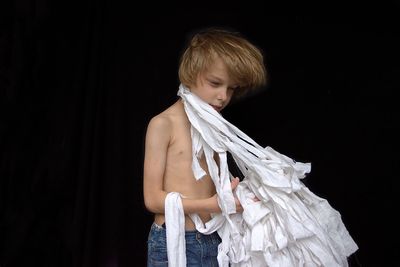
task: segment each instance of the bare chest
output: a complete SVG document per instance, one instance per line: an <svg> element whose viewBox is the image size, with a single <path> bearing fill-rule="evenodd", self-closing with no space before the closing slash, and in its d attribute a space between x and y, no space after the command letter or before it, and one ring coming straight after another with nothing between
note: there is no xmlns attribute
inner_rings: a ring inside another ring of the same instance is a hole
<svg viewBox="0 0 400 267"><path fill-rule="evenodd" d="M192 142L190 132L190 130L181 129L180 131L175 132L174 138L169 147L167 156L165 177L166 184L165 184L167 191L174 189L190 196L197 197L210 197L215 192L215 188L211 178L208 174L208 169L204 155L200 159L200 165L207 175L197 181L193 174L192 163L193 158L192 153Z"/></svg>
<svg viewBox="0 0 400 267"><path fill-rule="evenodd" d="M173 140L170 145L169 149L169 153L168 157L172 160L175 159L181 161L192 160L192 142L190 133L191 132L184 129L179 129L181 130L175 131L175 132Z"/></svg>

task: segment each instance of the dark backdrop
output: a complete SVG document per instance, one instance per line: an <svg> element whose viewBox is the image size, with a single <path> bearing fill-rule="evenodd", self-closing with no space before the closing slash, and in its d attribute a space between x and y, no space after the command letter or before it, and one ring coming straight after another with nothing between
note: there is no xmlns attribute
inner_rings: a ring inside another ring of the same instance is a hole
<svg viewBox="0 0 400 267"><path fill-rule="evenodd" d="M0 55L0 267L29 266L144 266L147 235L152 218L144 208L142 190L143 141L147 121L176 100L178 59L187 34L194 29L207 26L227 26L238 30L264 50L269 76L268 87L257 95L234 104L223 115L263 146L269 146L299 161L312 162L312 171L304 181L314 193L327 199L342 215L342 219L360 248L353 260L356 266L392 266L399 251L395 198L398 193L398 98L394 96L400 85L399 20L399 1L389 1L384 4L353 6L348 3L290 6L296 12L289 16L289 6L278 7L267 3L204 3L161 6L153 2L142 8L133 1L82 1L18 0L1 4Z"/></svg>

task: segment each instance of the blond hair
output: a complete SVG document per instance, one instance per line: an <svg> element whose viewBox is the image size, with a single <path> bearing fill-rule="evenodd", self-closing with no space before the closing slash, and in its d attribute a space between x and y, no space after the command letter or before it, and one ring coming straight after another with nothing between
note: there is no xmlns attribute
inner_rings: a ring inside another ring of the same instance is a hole
<svg viewBox="0 0 400 267"><path fill-rule="evenodd" d="M180 59L179 72L179 79L181 83L189 87L196 84L197 76L206 70L218 56L225 63L229 74L239 86L240 90L235 90L235 95L241 95L246 92L262 87L266 84L266 70L264 64L262 51L239 34L239 33L223 29L209 28L195 34L190 40Z"/></svg>

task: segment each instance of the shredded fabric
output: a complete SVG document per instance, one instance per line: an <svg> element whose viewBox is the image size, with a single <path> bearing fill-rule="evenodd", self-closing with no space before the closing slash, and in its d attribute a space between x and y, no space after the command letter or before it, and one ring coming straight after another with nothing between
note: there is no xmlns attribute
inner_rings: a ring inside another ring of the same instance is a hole
<svg viewBox="0 0 400 267"><path fill-rule="evenodd" d="M177 192L171 192L167 194L165 201L165 215L166 233L168 265L171 266L186 266L186 253L185 230L185 217L182 203L181 199L181 195Z"/></svg>
<svg viewBox="0 0 400 267"><path fill-rule="evenodd" d="M328 201L315 195L300 181L311 169L311 163L299 163L267 146L263 148L236 127L223 118L219 113L181 84L178 93L183 101L186 114L191 124L191 130L193 161L192 168L196 179L200 179L208 173L201 168L199 160L204 154L209 173L216 187L221 214L212 214L212 219L204 225L196 213L190 215L199 232L207 234L217 231L223 241L219 244L218 261L220 267L237 266L243 267L252 266L325 266L329 267L348 266L347 258L359 248L343 224L340 213L331 207ZM239 184L235 192L243 207L243 213L236 213L236 209L227 161L227 153L229 151L245 178ZM219 157L219 167L214 158L214 153ZM253 201L256 196L261 201ZM184 230L184 223L179 226ZM186 266L177 264L172 266ZM167 235L167 239L173 237Z"/></svg>

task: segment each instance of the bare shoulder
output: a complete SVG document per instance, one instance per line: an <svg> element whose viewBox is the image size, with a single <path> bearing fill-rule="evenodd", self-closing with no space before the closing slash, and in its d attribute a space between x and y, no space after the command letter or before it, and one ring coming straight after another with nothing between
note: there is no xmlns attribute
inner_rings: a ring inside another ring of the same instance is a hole
<svg viewBox="0 0 400 267"><path fill-rule="evenodd" d="M172 122L171 117L167 115L169 114L161 113L151 118L151 119L148 124L146 134L146 141L148 142L160 144L158 142L169 143L171 137L172 127Z"/></svg>
<svg viewBox="0 0 400 267"><path fill-rule="evenodd" d="M148 124L148 130L152 130L161 131L169 130L172 126L172 121L170 117L171 116L169 116L163 112L151 118Z"/></svg>
<svg viewBox="0 0 400 267"><path fill-rule="evenodd" d="M181 117L184 111L183 109L183 105L178 101L172 105L162 112L152 118L149 123L149 127L160 129L160 128L165 129L172 127L175 122Z"/></svg>
<svg viewBox="0 0 400 267"><path fill-rule="evenodd" d="M162 112L150 119L147 129L147 135L151 134L152 135L160 135L164 136L167 135L171 136L173 130L176 125L179 121L179 117L181 117L182 111L178 102L175 103L168 108Z"/></svg>

